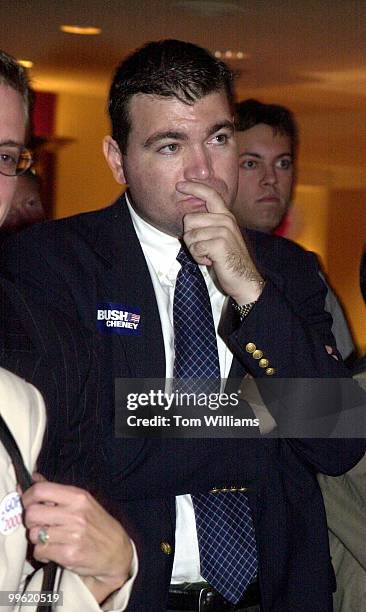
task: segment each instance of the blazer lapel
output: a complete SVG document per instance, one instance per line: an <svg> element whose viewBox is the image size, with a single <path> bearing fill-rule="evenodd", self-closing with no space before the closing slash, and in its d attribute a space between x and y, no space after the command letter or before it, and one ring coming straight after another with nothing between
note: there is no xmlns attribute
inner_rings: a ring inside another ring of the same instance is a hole
<svg viewBox="0 0 366 612"><path fill-rule="evenodd" d="M99 279L98 296L99 302L109 302L124 305L129 312L140 311L141 315L139 326L140 335L120 335L114 332L106 337L106 342L110 341L113 345L114 353L114 366L115 374L122 376L134 378L165 378L165 354L163 338L159 314L155 294L150 275L143 252L133 226L125 199L121 197L113 206L108 209L108 216L101 225L95 245L96 252L108 263L104 267L103 278ZM130 372L119 371L119 365L116 361L122 350L125 355Z"/></svg>

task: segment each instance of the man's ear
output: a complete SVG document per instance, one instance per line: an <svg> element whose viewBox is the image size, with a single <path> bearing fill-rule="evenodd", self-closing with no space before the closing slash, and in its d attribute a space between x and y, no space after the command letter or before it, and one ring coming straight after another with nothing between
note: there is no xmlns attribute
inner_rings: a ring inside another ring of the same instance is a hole
<svg viewBox="0 0 366 612"><path fill-rule="evenodd" d="M120 184L126 184L126 181L123 168L123 156L117 143L112 137L108 135L104 138L103 143L103 152L106 160L116 181Z"/></svg>

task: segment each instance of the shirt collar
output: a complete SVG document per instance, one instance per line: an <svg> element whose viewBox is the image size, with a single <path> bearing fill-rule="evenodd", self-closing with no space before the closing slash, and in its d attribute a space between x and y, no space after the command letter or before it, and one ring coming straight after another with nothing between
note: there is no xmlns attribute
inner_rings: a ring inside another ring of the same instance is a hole
<svg viewBox="0 0 366 612"><path fill-rule="evenodd" d="M145 256L149 261L158 277L163 284L174 284L178 273L181 267L176 258L181 247L181 243L179 239L163 232L144 220L135 210L132 206L128 192L125 192L125 197L135 230ZM223 293L212 267L208 268L200 265L199 267L204 277L215 284L220 293Z"/></svg>
<svg viewBox="0 0 366 612"><path fill-rule="evenodd" d="M125 196L127 204L137 236L139 240L144 253L150 262L155 271L160 278L165 277L170 280L175 279L176 275L180 268L180 264L176 260L181 244L178 238L169 235L156 228L146 221L136 212L132 206L128 193Z"/></svg>

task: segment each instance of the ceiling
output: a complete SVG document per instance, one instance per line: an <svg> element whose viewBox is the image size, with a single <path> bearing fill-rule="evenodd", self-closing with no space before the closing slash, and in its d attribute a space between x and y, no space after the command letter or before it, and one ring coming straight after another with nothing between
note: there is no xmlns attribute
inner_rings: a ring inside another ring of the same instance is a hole
<svg viewBox="0 0 366 612"><path fill-rule="evenodd" d="M147 41L169 37L191 41L210 49L240 51L248 55L247 59L232 61L231 65L238 73L237 86L239 97L256 96L263 100L287 104L298 114L302 132L302 155L310 171L334 175L336 184L347 174L347 185L353 187L366 185L364 168L366 161L366 0L148 0L87 0L14 0L0 5L1 47L19 58L31 59L34 63L31 75L36 88L104 96L114 68L125 54ZM61 24L93 25L102 28L102 35L90 37L69 35L58 31Z"/></svg>

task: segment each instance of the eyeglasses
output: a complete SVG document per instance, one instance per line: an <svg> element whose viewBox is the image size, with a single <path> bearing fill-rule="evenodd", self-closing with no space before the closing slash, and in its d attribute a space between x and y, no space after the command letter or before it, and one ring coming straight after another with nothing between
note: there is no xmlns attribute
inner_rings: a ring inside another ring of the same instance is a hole
<svg viewBox="0 0 366 612"><path fill-rule="evenodd" d="M24 174L31 166L33 162L32 156L29 150L23 147L19 147L12 145L0 145L0 173L6 176L12 177Z"/></svg>

